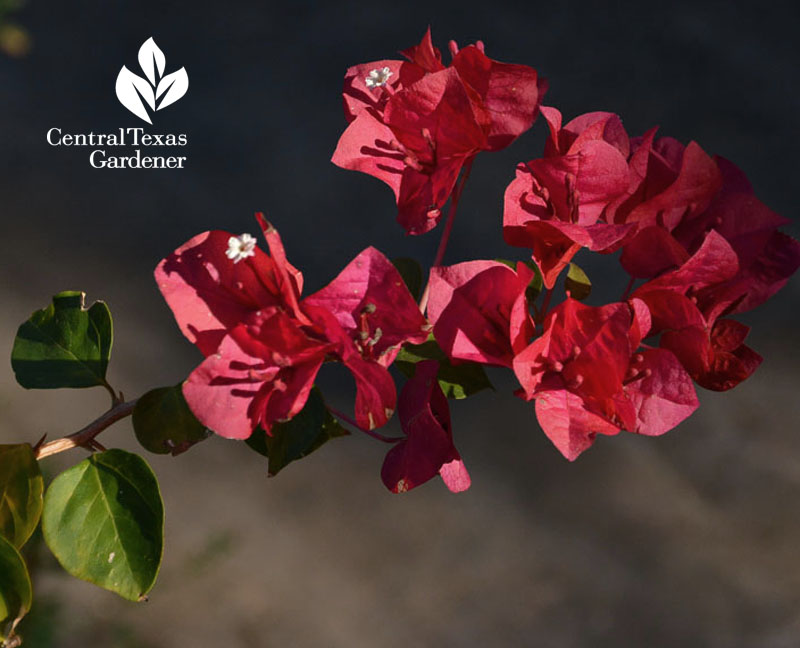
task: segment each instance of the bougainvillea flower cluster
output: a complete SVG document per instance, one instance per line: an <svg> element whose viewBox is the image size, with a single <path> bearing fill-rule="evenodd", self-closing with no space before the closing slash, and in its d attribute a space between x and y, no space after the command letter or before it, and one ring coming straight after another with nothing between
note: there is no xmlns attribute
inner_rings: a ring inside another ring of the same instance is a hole
<svg viewBox="0 0 800 648"><path fill-rule="evenodd" d="M450 42L451 63L445 66L428 30L419 44L402 52L403 60L387 59L354 66L346 72L343 96L347 126L333 154L334 164L378 177L395 191L399 222L409 234L424 234L437 226L450 199L450 215L418 306L410 277L374 248L363 250L328 286L302 299L303 275L288 262L278 232L259 216L269 253L260 250L254 237L213 230L195 237L160 263L156 279L184 334L206 357L182 386L187 403L200 421L221 436L243 440L259 427L267 433L302 410L323 362L340 362L350 370L357 386L353 425L391 444L380 473L392 492L404 492L438 475L455 493L469 488L470 478L454 440L448 397L463 398L489 384L482 366L511 369L519 385L515 395L531 402L542 430L566 459L575 460L599 435L636 434L656 437L674 428L698 408L696 385L716 391L730 390L753 373L763 359L744 343L750 328L732 317L762 304L783 286L800 265L800 245L778 229L788 222L759 201L742 171L727 160L707 154L695 141L685 145L653 130L631 138L617 114L593 111L564 123L560 110L540 104L547 86L532 67L490 60L480 42L462 49ZM542 156L519 164L502 200L504 241L523 252L521 261L475 260L441 266L461 187L476 153L503 149L531 127L540 111L550 132ZM589 280L573 259L583 249L603 254L616 253L629 281L616 303L587 305ZM407 376L397 404L401 436L375 433L392 418L398 393L388 368L394 363ZM565 277L562 302L554 302L560 277Z"/></svg>
<svg viewBox="0 0 800 648"><path fill-rule="evenodd" d="M258 214L270 254L252 245L248 254L230 255L253 237L218 231L205 232L191 239L158 265L155 278L182 331L207 358L189 377L182 388L187 402L200 421L213 431L228 438L247 439L259 425L268 433L274 423L289 420L303 408L320 367L327 359L342 362L352 374L357 388L354 420L368 431L384 425L396 408L396 387L387 370L402 343L425 341L428 326L396 268L377 250L367 247L325 288L301 301L303 275L288 262L278 232Z"/></svg>
<svg viewBox="0 0 800 648"><path fill-rule="evenodd" d="M429 29L420 44L401 52L406 60L382 60L354 66L347 71L343 93L345 114L349 124L339 141L332 160L338 166L367 173L385 182L394 191L398 207L397 219L409 234L423 234L436 226L441 218L442 209L452 193L461 168L480 151L496 151L504 148L532 126L546 85L534 69L523 65L501 63L486 56L481 42L459 49L455 42L450 42L451 64L445 67L440 51L434 47Z"/></svg>

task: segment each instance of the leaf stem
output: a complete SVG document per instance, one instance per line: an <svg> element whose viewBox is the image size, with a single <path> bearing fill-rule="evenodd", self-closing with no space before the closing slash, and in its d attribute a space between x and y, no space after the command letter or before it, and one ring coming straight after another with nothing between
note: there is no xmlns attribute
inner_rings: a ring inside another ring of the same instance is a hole
<svg viewBox="0 0 800 648"><path fill-rule="evenodd" d="M105 413L84 428L68 436L38 445L35 449L34 454L37 460L77 447L92 449L102 446L94 439L98 434L119 420L131 415L138 399L126 402L118 402Z"/></svg>
<svg viewBox="0 0 800 648"><path fill-rule="evenodd" d="M449 240L461 195L465 184L470 174L474 156L468 159L464 165L462 174L452 195L451 201L446 222L443 230L441 239L433 262L432 267L437 267L441 265ZM429 296L430 286L430 278L429 278L424 290L419 304L420 310L424 315L426 310Z"/></svg>
<svg viewBox="0 0 800 648"><path fill-rule="evenodd" d="M357 424L354 420L347 415L329 406L328 407L330 413L356 429L378 440L388 443L396 443L404 439L401 437L389 437L374 431L363 428Z"/></svg>
<svg viewBox="0 0 800 648"><path fill-rule="evenodd" d="M112 401L112 408L121 402L121 398L114 390L110 384L104 379L102 385L106 390L110 393Z"/></svg>

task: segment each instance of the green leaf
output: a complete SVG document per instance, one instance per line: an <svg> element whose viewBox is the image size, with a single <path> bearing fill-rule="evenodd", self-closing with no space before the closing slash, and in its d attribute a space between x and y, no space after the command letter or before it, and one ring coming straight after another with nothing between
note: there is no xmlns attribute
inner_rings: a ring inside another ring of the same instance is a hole
<svg viewBox="0 0 800 648"><path fill-rule="evenodd" d="M0 536L0 641L11 635L18 622L30 609L32 602L32 590L31 583L27 568L21 556L15 547L4 538Z"/></svg>
<svg viewBox="0 0 800 648"><path fill-rule="evenodd" d="M529 302L533 303L541 292L543 288L543 279L540 271L536 264L529 260L523 262L534 272L534 276L526 289L526 296ZM499 258L494 260L508 266L516 272L517 262L515 261Z"/></svg>
<svg viewBox="0 0 800 648"><path fill-rule="evenodd" d="M72 575L114 592L131 601L142 600L154 584L162 559L164 510L156 477L143 458L119 449L112 449L92 456L62 473L51 483L45 495L42 528L45 541L64 569Z"/></svg>
<svg viewBox="0 0 800 648"><path fill-rule="evenodd" d="M175 386L153 389L139 398L133 411L132 422L137 439L144 448L154 453L177 455L187 450L196 443L209 437L212 433L199 422L187 406L180 384Z"/></svg>
<svg viewBox="0 0 800 648"><path fill-rule="evenodd" d="M407 344L403 346L397 356L394 364L405 376L411 378L414 374L416 363L423 360L432 359L439 361L439 370L437 376L441 389L448 398L463 399L485 389L494 389L481 365L473 362L466 361L457 365L453 364L439 346L432 334L427 341L420 345Z"/></svg>
<svg viewBox="0 0 800 648"><path fill-rule="evenodd" d="M400 257L392 260L392 263L400 273L405 283L415 300L419 299L423 283L423 271L420 265L415 259L411 258Z"/></svg>
<svg viewBox="0 0 800 648"><path fill-rule="evenodd" d="M14 445L0 445L0 533L17 548L22 547L34 531L42 514L44 485L43 478L32 448L29 444L16 444Z"/></svg>
<svg viewBox="0 0 800 648"><path fill-rule="evenodd" d="M304 408L288 422L273 425L271 437L262 428L257 428L246 442L253 450L269 458L268 467L268 476L274 476L289 463L308 455L333 438L344 436L350 434L328 411L319 388L314 387L311 392Z"/></svg>
<svg viewBox="0 0 800 648"><path fill-rule="evenodd" d="M565 289L569 292L571 297L577 300L581 301L585 299L590 295L592 286L591 282L583 270L576 263L570 263L567 275L565 281Z"/></svg>
<svg viewBox="0 0 800 648"><path fill-rule="evenodd" d="M77 291L65 291L53 297L53 303L45 309L34 312L28 320L19 327L12 351L12 366L19 384L26 388L83 388L106 384L105 377L113 340L113 329L110 311L104 302L97 301L87 311L84 307L84 293Z"/></svg>

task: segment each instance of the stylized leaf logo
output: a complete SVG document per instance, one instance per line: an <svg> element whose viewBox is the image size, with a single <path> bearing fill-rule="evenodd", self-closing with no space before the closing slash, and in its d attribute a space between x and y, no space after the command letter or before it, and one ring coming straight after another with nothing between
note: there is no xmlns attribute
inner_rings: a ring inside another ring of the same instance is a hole
<svg viewBox="0 0 800 648"><path fill-rule="evenodd" d="M141 46L138 53L138 62L146 78L138 76L123 66L118 75L116 82L116 95L120 102L131 112L148 123L153 124L148 109L154 112L173 104L185 95L188 89L188 76L184 67L172 73L164 75L166 63L165 56L151 36Z"/></svg>

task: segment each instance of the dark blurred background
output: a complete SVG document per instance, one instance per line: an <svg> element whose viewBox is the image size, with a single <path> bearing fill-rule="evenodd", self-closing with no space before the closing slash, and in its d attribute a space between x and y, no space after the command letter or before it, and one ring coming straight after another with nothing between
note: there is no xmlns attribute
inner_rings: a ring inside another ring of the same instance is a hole
<svg viewBox="0 0 800 648"><path fill-rule="evenodd" d="M307 294L322 286L365 245L431 263L440 233L406 238L397 224L392 192L376 179L337 168L328 161L342 130L341 80L348 65L387 57L417 42L429 24L443 53L451 37L463 45L482 38L491 58L535 66L551 82L546 101L569 117L595 109L618 112L632 135L660 123L662 133L732 159L748 174L760 198L779 213L796 219L798 127L798 16L794 3L398 2L61 2L31 0L1 19L15 29L0 45L0 248L2 255L0 354L8 357L17 325L59 290L79 288L111 305L117 335L109 379L130 398L152 387L181 381L200 357L180 335L151 278L156 263L186 239L209 228L256 233L252 212L263 209L281 232L291 261L306 273ZM438 480L401 497L388 494L378 478L385 446L359 436L338 440L269 481L262 458L238 443L213 438L177 458L147 456L161 480L167 513L166 554L150 603L135 606L62 574L43 551L34 575L38 603L27 629L27 645L50 646L605 646L792 647L800 645L800 379L797 322L800 282L793 280L774 300L742 319L755 327L748 343L766 358L757 374L730 394L701 393L701 410L664 438L605 437L573 465L565 461L539 431L531 407L512 397L509 376L493 373L499 391L452 404L456 439L474 480L469 493L451 496ZM539 156L546 128L539 122L507 150L477 158L445 261L521 256L501 241L502 195L517 162ZM0 442L56 437L78 429L107 405L104 392L27 392L16 386L9 365L0 375ZM129 126L189 135L186 170L103 170L88 166L89 148L50 147L44 135L54 125L70 133L105 133ZM118 104L113 85L122 64L138 72L137 49L151 35L166 55L167 73L186 66L190 91L147 126ZM614 296L623 290L614 259L580 255L579 262ZM127 421L103 434L103 443L136 449ZM81 450L46 461L51 474L81 459ZM327 379L329 398L349 406L335 376Z"/></svg>

